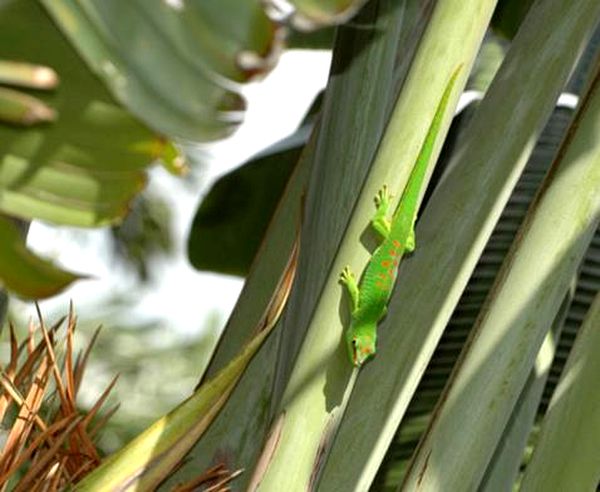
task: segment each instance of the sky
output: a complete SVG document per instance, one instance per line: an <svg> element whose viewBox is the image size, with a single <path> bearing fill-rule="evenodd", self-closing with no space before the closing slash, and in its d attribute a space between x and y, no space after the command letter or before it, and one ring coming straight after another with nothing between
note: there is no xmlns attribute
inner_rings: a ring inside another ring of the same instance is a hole
<svg viewBox="0 0 600 492"><path fill-rule="evenodd" d="M32 222L27 241L28 246L37 253L51 259L66 269L91 275L91 279L79 281L59 295L39 303L43 313L51 319L64 314L71 299L79 313L93 312L112 297L121 299L125 303L133 302L128 322L141 322L161 321L174 331L189 335L200 333L207 318L216 314L223 326L236 301L243 284L242 278L195 271L188 263L186 248L187 237L197 206L214 181L260 150L294 132L318 91L326 85L331 53L325 51L291 50L283 54L278 64L265 79L245 85L241 92L247 98L248 108L244 122L234 135L217 143L198 145L193 150L192 161L201 162L199 186L182 186L180 179L169 174L159 166L150 170L149 191L155 192L168 201L172 213L175 254L166 261L161 259L152 263L152 276L157 280L144 287L137 283L129 269L115 261L110 249L109 232L106 228L87 230L65 227L54 227L38 221ZM16 301L11 305L27 318L35 314L33 304Z"/></svg>

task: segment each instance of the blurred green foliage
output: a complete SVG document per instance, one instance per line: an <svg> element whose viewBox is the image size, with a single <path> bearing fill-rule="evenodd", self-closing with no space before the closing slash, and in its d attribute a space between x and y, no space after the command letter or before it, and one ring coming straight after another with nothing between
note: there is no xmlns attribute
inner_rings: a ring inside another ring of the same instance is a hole
<svg viewBox="0 0 600 492"><path fill-rule="evenodd" d="M122 259L135 270L140 280L147 281L152 277L151 264L154 259L171 255L174 250L174 240L171 228L172 224L172 214L168 204L160 195L144 191L136 197L132 203L128 214L121 223L111 228L112 245L116 256Z"/></svg>

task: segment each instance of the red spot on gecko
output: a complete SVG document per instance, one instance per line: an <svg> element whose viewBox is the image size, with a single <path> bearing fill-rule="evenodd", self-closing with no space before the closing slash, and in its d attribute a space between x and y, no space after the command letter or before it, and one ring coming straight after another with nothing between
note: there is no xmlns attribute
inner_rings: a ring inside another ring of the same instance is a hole
<svg viewBox="0 0 600 492"><path fill-rule="evenodd" d="M381 267L388 269L391 263L389 260L385 260L381 261Z"/></svg>
<svg viewBox="0 0 600 492"><path fill-rule="evenodd" d="M389 251L389 255L393 257L397 256L398 253L396 249L390 249Z"/></svg>
<svg viewBox="0 0 600 492"><path fill-rule="evenodd" d="M401 247L401 243L397 240L393 240L392 244L393 244L395 248L400 249Z"/></svg>
<svg viewBox="0 0 600 492"><path fill-rule="evenodd" d="M398 260L394 260L393 262L393 266L396 267L400 264L399 263Z"/></svg>
<svg viewBox="0 0 600 492"><path fill-rule="evenodd" d="M378 276L380 279L385 280L386 278L386 274L382 273L379 273Z"/></svg>

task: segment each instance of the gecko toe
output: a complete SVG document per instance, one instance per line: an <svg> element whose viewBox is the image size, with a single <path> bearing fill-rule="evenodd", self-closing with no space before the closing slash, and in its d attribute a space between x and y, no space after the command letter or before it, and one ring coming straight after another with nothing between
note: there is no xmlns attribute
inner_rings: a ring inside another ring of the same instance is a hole
<svg viewBox="0 0 600 492"><path fill-rule="evenodd" d="M388 187L384 184L380 190L376 194L374 199L376 207L380 207L383 205L387 205L389 202L391 198Z"/></svg>
<svg viewBox="0 0 600 492"><path fill-rule="evenodd" d="M349 266L345 266L340 274L339 279L341 282L345 282L354 278L354 275L351 270Z"/></svg>

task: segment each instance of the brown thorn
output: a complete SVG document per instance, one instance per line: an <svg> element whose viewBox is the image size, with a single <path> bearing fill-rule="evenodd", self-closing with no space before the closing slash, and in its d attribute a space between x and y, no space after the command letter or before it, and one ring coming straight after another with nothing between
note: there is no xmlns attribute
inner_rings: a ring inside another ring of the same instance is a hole
<svg viewBox="0 0 600 492"><path fill-rule="evenodd" d="M38 304L36 302L36 309L38 310L38 314L40 318L40 325L47 351L51 364L51 366L55 381L57 390L61 401L61 406L65 415L75 412L75 409L71 404L67 396L65 387L63 383L59 368L57 363L52 341L51 342L49 334L41 320L41 315Z"/></svg>
<svg viewBox="0 0 600 492"><path fill-rule="evenodd" d="M27 460L45 440L52 441L52 435L60 431L70 423L74 418L74 416L68 416L58 421L47 427L45 431L36 437L23 453L21 453L17 461L5 472L0 477L0 483L3 483L9 479Z"/></svg>
<svg viewBox="0 0 600 492"><path fill-rule="evenodd" d="M114 415L121 405L120 403L115 405L102 416L98 420L93 427L89 430L88 434L92 440L105 425L110 418Z"/></svg>
<svg viewBox="0 0 600 492"><path fill-rule="evenodd" d="M54 457L59 448L70 435L71 433L81 421L81 417L76 417L67 428L57 439L45 454L43 458L30 468L25 476L20 481L18 485L14 490L14 492L23 492L28 489L29 484L39 476Z"/></svg>
<svg viewBox="0 0 600 492"><path fill-rule="evenodd" d="M45 356L29 389L27 396L22 400L22 404L16 419L6 440L3 452L3 458L6 458L3 464L3 471L16 457L17 450L23 446L31 432L34 423L41 424L44 431L47 427L39 417L38 412L42 402L48 382L49 365ZM4 388L13 390L15 395L19 398L18 390L8 384Z"/></svg>
<svg viewBox="0 0 600 492"><path fill-rule="evenodd" d="M22 383L26 376L31 373L33 365L40 359L41 353L45 347L45 341L41 340L36 346L32 345L28 351L28 357L15 377L15 385L18 386ZM49 333L50 339L53 340L54 334L64 320L64 316L52 327ZM33 343L33 339L31 331L29 337L22 345L22 347L30 341Z"/></svg>
<svg viewBox="0 0 600 492"><path fill-rule="evenodd" d="M77 393L81 384L85 370L86 365L90 354L92 349L95 344L100 332L102 328L102 324L96 328L96 329L81 358L81 360L78 356L75 366L75 392Z"/></svg>
<svg viewBox="0 0 600 492"><path fill-rule="evenodd" d="M12 322L9 323L10 337L10 349L11 353L10 357L10 361L6 372L12 376L17 367L19 352L18 342L16 337L15 328Z"/></svg>
<svg viewBox="0 0 600 492"><path fill-rule="evenodd" d="M81 424L85 427L87 427L93 418L99 410L108 396L110 392L116 383L120 375L118 373L110 383L96 402L92 408L84 418Z"/></svg>
<svg viewBox="0 0 600 492"><path fill-rule="evenodd" d="M222 462L216 465L203 472L198 476L186 482L176 485L170 492L191 492L199 486L204 484L209 481L213 480L227 474L225 466Z"/></svg>
<svg viewBox="0 0 600 492"><path fill-rule="evenodd" d="M225 490L223 487L229 483L243 473L243 469L239 469L229 475L215 484L205 489L205 492L217 492Z"/></svg>
<svg viewBox="0 0 600 492"><path fill-rule="evenodd" d="M73 370L73 328L70 322L67 325L66 343L65 366L66 393L73 405L73 409L75 406L76 393Z"/></svg>

